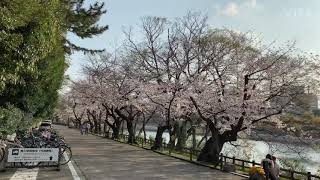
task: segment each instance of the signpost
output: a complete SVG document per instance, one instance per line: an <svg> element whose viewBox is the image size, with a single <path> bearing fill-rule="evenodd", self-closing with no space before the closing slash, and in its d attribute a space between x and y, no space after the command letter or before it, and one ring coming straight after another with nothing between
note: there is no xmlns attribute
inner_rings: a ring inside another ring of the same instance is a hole
<svg viewBox="0 0 320 180"><path fill-rule="evenodd" d="M9 148L8 153L8 158L7 162L58 162L59 160L59 148Z"/></svg>

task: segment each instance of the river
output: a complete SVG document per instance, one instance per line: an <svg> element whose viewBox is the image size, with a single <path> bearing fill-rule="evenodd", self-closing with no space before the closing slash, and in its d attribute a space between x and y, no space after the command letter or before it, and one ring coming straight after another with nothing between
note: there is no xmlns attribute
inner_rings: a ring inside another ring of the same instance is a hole
<svg viewBox="0 0 320 180"><path fill-rule="evenodd" d="M317 151L310 147L303 145L283 144L275 142L271 142L267 143L262 141L248 140L244 139L240 139L232 144L228 143L224 146L222 152L223 154L231 157L234 156L240 159L244 159L257 162L261 162L265 155L269 153L277 157L279 161L280 166L282 166L284 160L295 160L299 162L306 170L314 174L320 169L320 152ZM156 135L156 131L146 131L146 137L154 139ZM163 135L164 140L168 143L169 139L169 135L166 131ZM202 136L196 135L197 144L201 140ZM189 138L187 142L188 145L191 146L191 138Z"/></svg>

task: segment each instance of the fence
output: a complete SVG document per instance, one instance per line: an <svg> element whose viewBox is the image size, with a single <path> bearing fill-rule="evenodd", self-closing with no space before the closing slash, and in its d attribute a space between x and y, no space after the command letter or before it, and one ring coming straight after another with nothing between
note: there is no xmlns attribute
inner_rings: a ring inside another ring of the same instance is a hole
<svg viewBox="0 0 320 180"><path fill-rule="evenodd" d="M231 164L237 167L239 171L248 175L249 169L253 166L261 166L261 164L254 161L250 161L236 158L237 157L229 157L222 154L220 154L220 163L215 167L219 167L222 171L225 164ZM284 179L296 180L301 179L313 180L320 179L320 176L315 175L310 172L300 172L288 169L280 168L281 172L280 177ZM200 152L200 151L193 148L184 148L178 153L181 153L185 155L189 155L189 160L193 162L193 158L198 156ZM149 139L145 139L140 137L136 137L136 139L137 143L143 147L150 147L153 145L154 141ZM171 155L172 149L169 144L168 144L164 142L162 144L162 150L167 150L169 151L169 155ZM129 137L128 135L124 134L120 134L119 136L119 140L127 141ZM110 132L106 134L99 134L105 137L112 137L112 132Z"/></svg>

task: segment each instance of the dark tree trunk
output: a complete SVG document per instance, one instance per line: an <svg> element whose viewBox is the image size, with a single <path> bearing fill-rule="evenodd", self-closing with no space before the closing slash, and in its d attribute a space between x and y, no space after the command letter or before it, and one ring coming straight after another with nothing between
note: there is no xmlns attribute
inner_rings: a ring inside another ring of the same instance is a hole
<svg viewBox="0 0 320 180"><path fill-rule="evenodd" d="M121 133L123 136L124 132L124 123L121 123Z"/></svg>
<svg viewBox="0 0 320 180"><path fill-rule="evenodd" d="M109 128L107 131L107 125L111 128L113 133L112 132L112 137L110 138L115 139L119 139L120 127L121 122L115 122L112 124L107 120L105 120L104 130L105 134L106 132L108 136L109 134Z"/></svg>
<svg viewBox="0 0 320 180"><path fill-rule="evenodd" d="M113 133L112 132L112 137L110 138L115 139L119 139L120 127L121 122L118 122L118 119L115 119L115 121L112 125L108 120L105 120L106 125L107 125L111 128ZM107 133L109 133L109 130L107 130Z"/></svg>
<svg viewBox="0 0 320 180"><path fill-rule="evenodd" d="M199 155L197 160L199 161L206 162L215 163L215 164L219 163L219 156L222 150L223 146L226 141L224 137L221 135L217 135L210 137L201 151Z"/></svg>
<svg viewBox="0 0 320 180"><path fill-rule="evenodd" d="M125 121L127 122L127 129L129 134L128 143L134 144L135 142L136 144L135 137L134 128L133 124L133 120L129 120Z"/></svg>
<svg viewBox="0 0 320 180"><path fill-rule="evenodd" d="M177 137L180 125L178 124L180 123L175 123L173 127L173 128L174 129L169 131L170 137L169 143L170 149L171 150L175 148L175 144Z"/></svg>
<svg viewBox="0 0 320 180"><path fill-rule="evenodd" d="M80 129L81 127L81 121L85 112L82 112L79 117L78 114L77 116L75 109L77 105L78 104L74 104L73 107L73 112L75 119L75 127Z"/></svg>
<svg viewBox="0 0 320 180"><path fill-rule="evenodd" d="M209 130L208 126L206 126L205 134L202 138L198 143L197 147L200 147L202 143L204 140L207 141Z"/></svg>
<svg viewBox="0 0 320 180"><path fill-rule="evenodd" d="M169 127L167 126L158 126L156 135L154 144L151 148L152 150L156 150L161 148L162 146L162 140L163 140L162 136L165 130L169 129Z"/></svg>
<svg viewBox="0 0 320 180"><path fill-rule="evenodd" d="M69 126L70 124L70 117L68 117L67 122L67 127L71 127Z"/></svg>
<svg viewBox="0 0 320 180"><path fill-rule="evenodd" d="M91 112L88 108L87 110L87 114L88 122L90 125L90 132L93 133L93 132L96 133L96 123L95 114L94 116L95 111ZM92 116L92 122L91 120L90 116L91 118Z"/></svg>
<svg viewBox="0 0 320 180"><path fill-rule="evenodd" d="M113 139L119 139L120 129L122 122L119 117L116 116L114 112L113 107L110 111L110 113L106 113L106 115L105 124L106 122L108 126L111 127L112 131L113 131L112 138ZM110 114L114 121L112 124L108 121L108 115ZM107 107L106 109L108 110Z"/></svg>
<svg viewBox="0 0 320 180"><path fill-rule="evenodd" d="M98 123L95 119L94 121L94 133L97 134L98 132Z"/></svg>
<svg viewBox="0 0 320 180"><path fill-rule="evenodd" d="M80 129L81 129L81 120L79 120L81 119L77 120L77 128Z"/></svg>
<svg viewBox="0 0 320 180"><path fill-rule="evenodd" d="M237 139L237 135L242 129L243 122L245 118L246 112L242 112L241 116L237 119L238 123L236 125L230 124L231 130L224 131L222 134L219 134L219 130L216 126L216 122L217 118L216 116L219 112L215 114L213 119L210 119L202 115L202 114L196 102L193 98L194 97L190 97L190 98L198 112L198 113L202 120L206 122L208 127L211 132L212 136L206 141L205 145L201 151L199 155L197 160L199 161L215 163L216 165L220 162L219 157L221 150L222 152L223 145L227 142L236 141ZM248 100L247 93L247 89L246 85L247 85L249 80L247 74L245 77L245 83L244 96L243 100ZM228 115L227 117L226 115L225 119L229 119Z"/></svg>
<svg viewBox="0 0 320 180"><path fill-rule="evenodd" d="M111 127L113 132L112 135L112 139L119 139L119 128Z"/></svg>
<svg viewBox="0 0 320 180"><path fill-rule="evenodd" d="M143 128L142 126L143 130L143 134L145 135L143 135L144 141L145 144L146 142L146 135L145 124L146 124L144 120L143 124Z"/></svg>
<svg viewBox="0 0 320 180"><path fill-rule="evenodd" d="M178 151L184 150L183 149L186 145L187 137L186 122L183 122L181 126L180 125L177 131L177 143L175 149Z"/></svg>
<svg viewBox="0 0 320 180"><path fill-rule="evenodd" d="M98 129L98 133L101 134L102 128L101 124L101 120L99 120Z"/></svg>
<svg viewBox="0 0 320 180"><path fill-rule="evenodd" d="M135 127L133 123L134 123L135 118L138 114L139 112L134 113L132 104L128 108L127 113L128 114L122 114L124 113L120 110L122 109L115 109L115 111L119 117L123 120L127 122L127 128L129 135L128 139L128 143L134 144L138 144L137 143L135 139ZM124 123L122 123L122 135L123 133Z"/></svg>
<svg viewBox="0 0 320 180"><path fill-rule="evenodd" d="M101 134L102 130L101 122L102 120L102 111L100 111L98 118L98 133Z"/></svg>

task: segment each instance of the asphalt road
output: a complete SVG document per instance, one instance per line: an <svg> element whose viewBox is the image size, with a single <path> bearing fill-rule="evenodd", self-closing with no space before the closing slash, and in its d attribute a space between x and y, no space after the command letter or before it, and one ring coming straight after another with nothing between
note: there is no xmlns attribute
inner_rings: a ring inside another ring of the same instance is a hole
<svg viewBox="0 0 320 180"><path fill-rule="evenodd" d="M209 179L234 180L243 179L241 177L215 170L193 164L170 157L136 147L117 142L107 139L91 135L80 135L79 131L62 126L54 126L65 138L67 143L72 147L73 159L68 165L61 166L61 171L56 171L55 168L38 168L29 170L27 169L9 169L3 173L0 172L0 180L26 179L31 180L39 179L48 180L71 180L73 179L78 180L82 179L95 180L144 180L142 179L151 180L153 179L158 180L167 179L174 180Z"/></svg>

